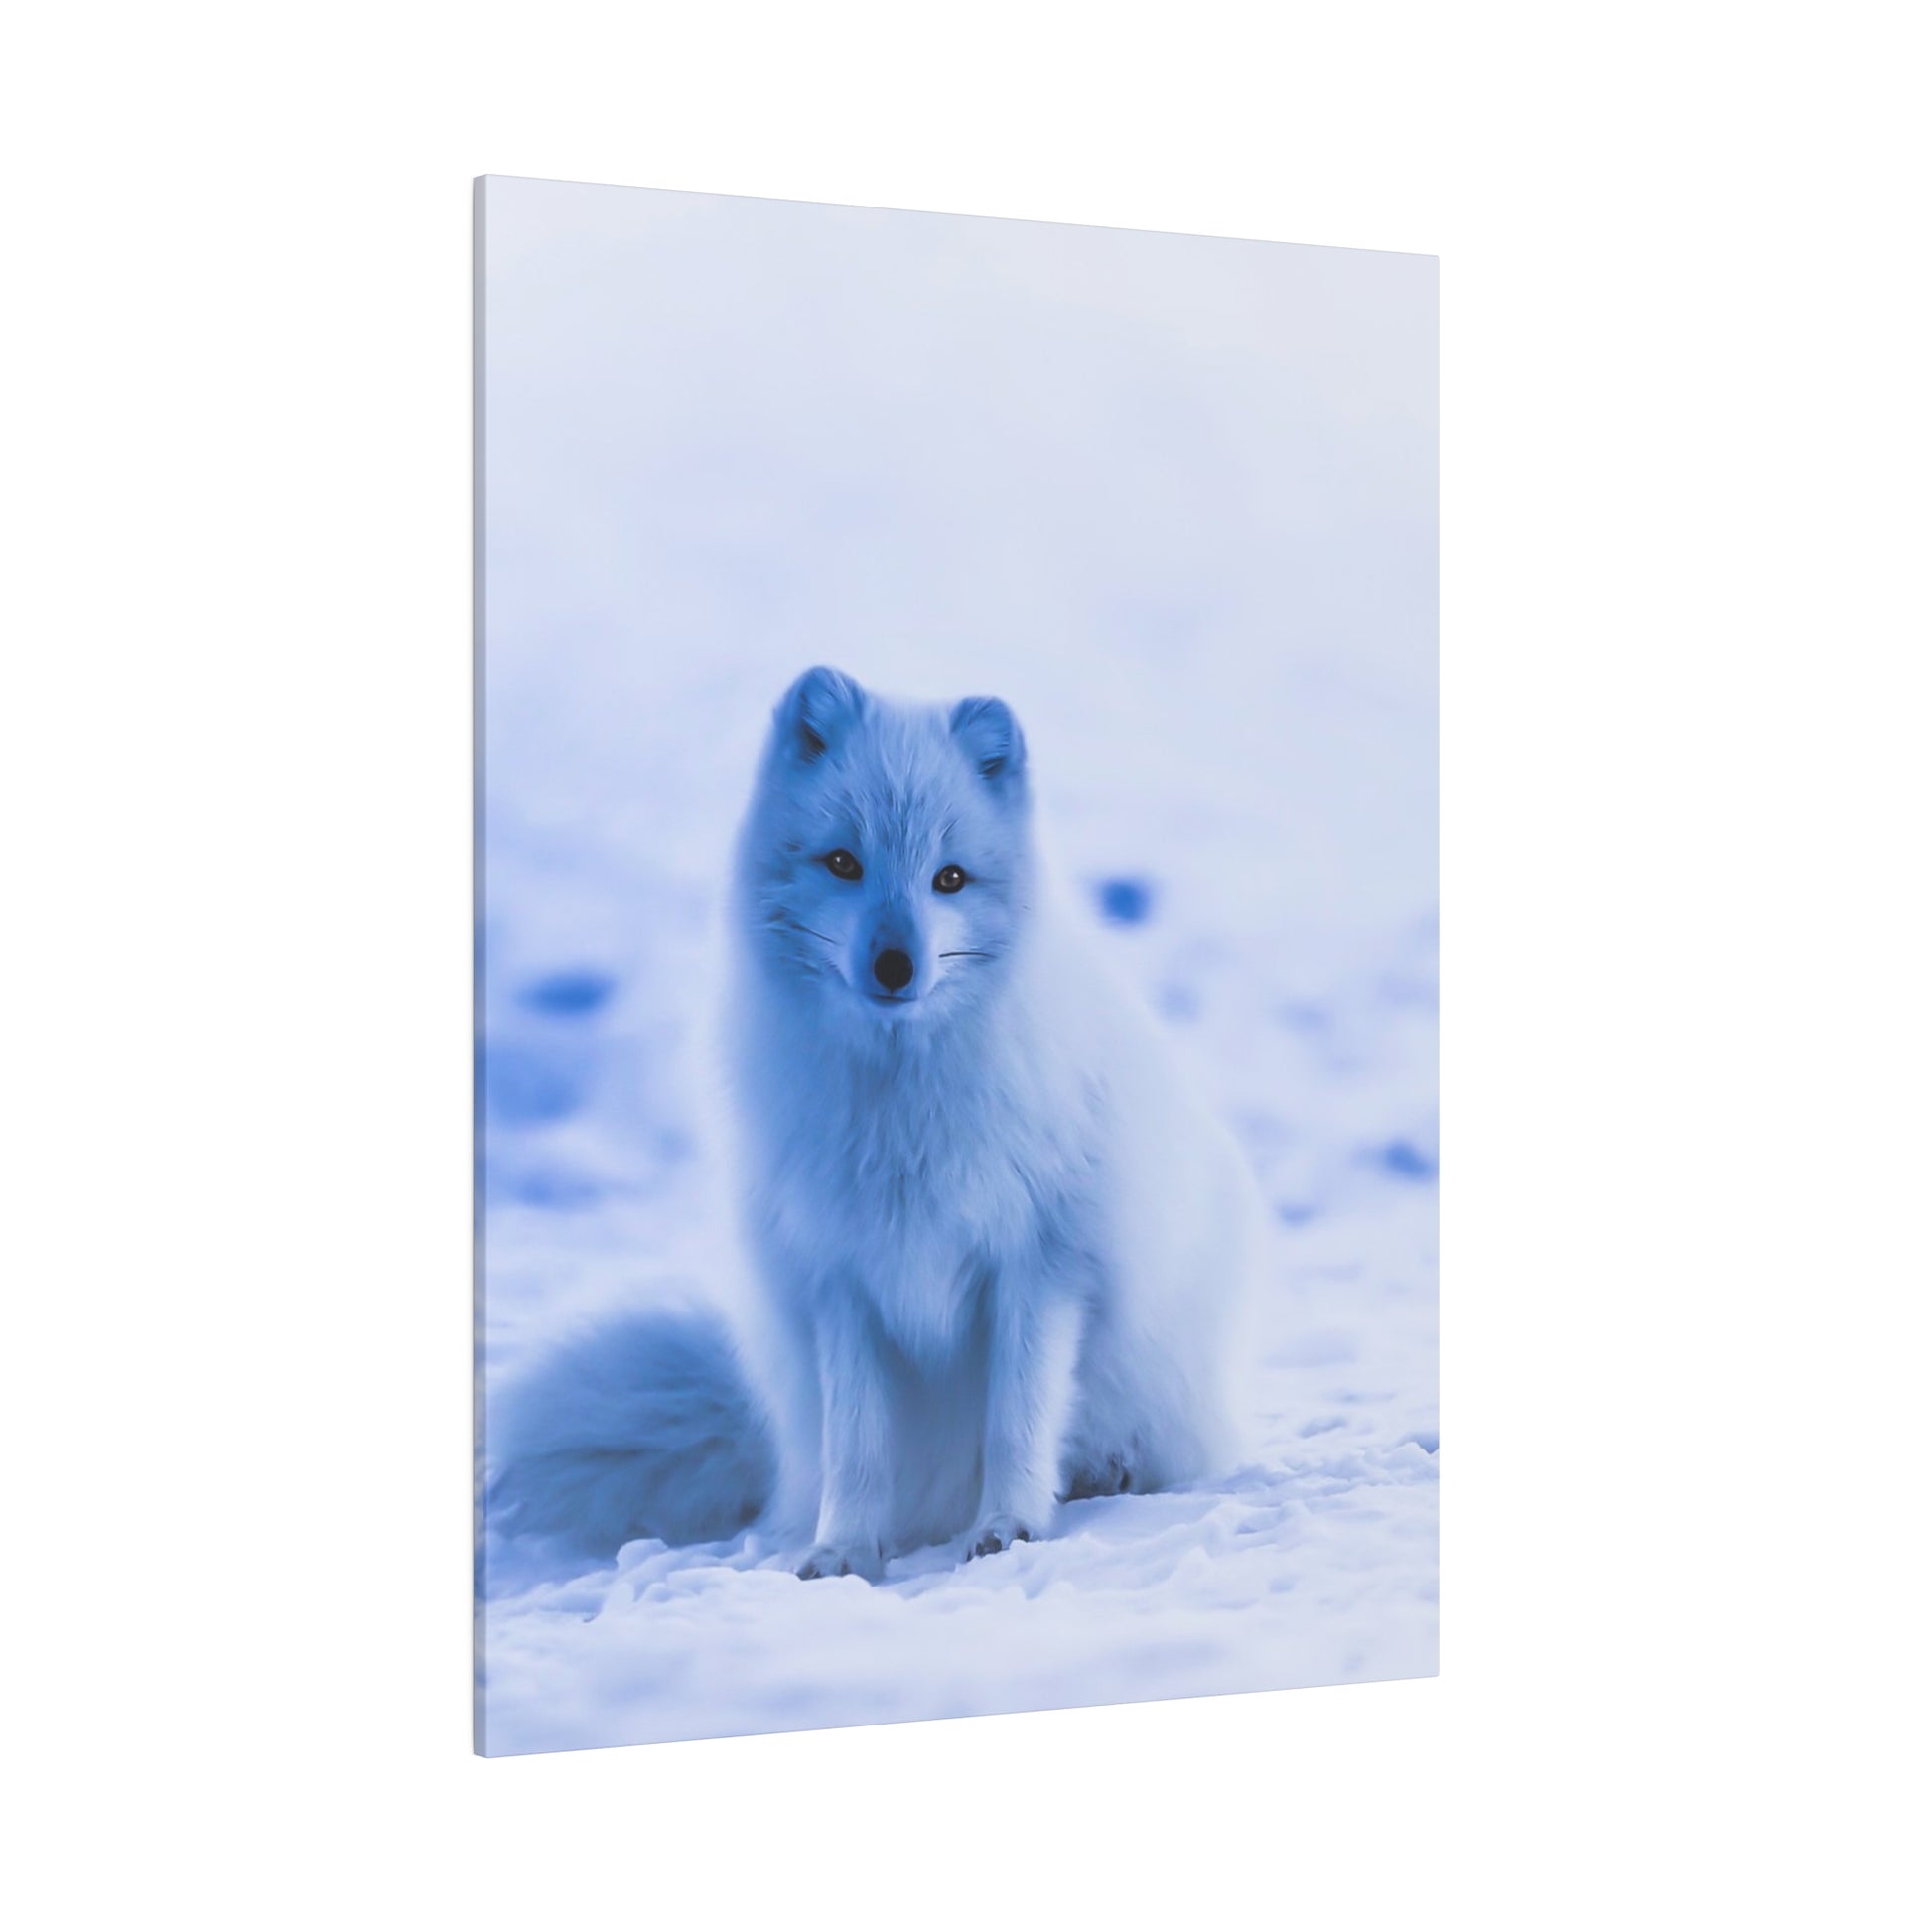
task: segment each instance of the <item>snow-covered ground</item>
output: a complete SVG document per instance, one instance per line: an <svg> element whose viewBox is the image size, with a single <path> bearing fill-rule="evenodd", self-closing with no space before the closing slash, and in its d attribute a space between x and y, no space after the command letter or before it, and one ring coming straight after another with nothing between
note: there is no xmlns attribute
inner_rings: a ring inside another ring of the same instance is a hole
<svg viewBox="0 0 1932 1932"><path fill-rule="evenodd" d="M1273 1211L1258 1367L1257 1461L1195 1491L1067 1505L1051 1539L964 1565L944 1550L896 1561L883 1584L795 1580L779 1551L635 1544L587 1576L550 1575L491 1531L482 1556L482 1708L486 1748L504 1752L1426 1674L1436 1661L1435 274L1418 258L499 181L488 190L483 1128L484 1392L557 1335L656 1297L731 1300L740 1269L729 1235L705 1044L727 855L767 709L796 670L826 660L889 692L1007 697L1027 726L1047 849L1242 1136Z"/></svg>

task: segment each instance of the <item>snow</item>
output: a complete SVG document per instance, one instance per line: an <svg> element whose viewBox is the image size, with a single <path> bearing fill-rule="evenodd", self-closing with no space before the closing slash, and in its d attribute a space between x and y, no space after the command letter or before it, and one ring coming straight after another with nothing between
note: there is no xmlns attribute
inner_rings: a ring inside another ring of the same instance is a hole
<svg viewBox="0 0 1932 1932"><path fill-rule="evenodd" d="M968 1564L940 1549L895 1561L882 1584L799 1580L756 1539L692 1550L637 1543L587 1576L551 1576L491 1531L482 1552L481 1731L491 1754L1429 1674L1437 1663L1436 1213L1435 269L1419 258L499 180L488 185L481 1361L486 1389L556 1335L647 1298L733 1300L742 1269L730 1239L708 1049L720 890L758 740L777 692L813 660L907 696L1003 695L1027 726L1047 849L1244 1141L1274 1214L1258 1340L1256 1460L1183 1493L1068 1504L1048 1539Z"/></svg>

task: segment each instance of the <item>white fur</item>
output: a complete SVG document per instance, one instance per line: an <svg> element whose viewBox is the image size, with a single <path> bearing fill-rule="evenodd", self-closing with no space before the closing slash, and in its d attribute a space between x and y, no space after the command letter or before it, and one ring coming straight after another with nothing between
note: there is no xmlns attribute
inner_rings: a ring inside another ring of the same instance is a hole
<svg viewBox="0 0 1932 1932"><path fill-rule="evenodd" d="M1113 979L1039 875L1023 738L1004 704L976 700L948 709L892 704L823 669L805 674L780 703L739 848L730 1024L746 1224L770 1313L757 1351L775 1409L780 1480L770 1519L809 1545L800 1574L877 1574L892 1553L964 1533L974 1554L1046 1533L1058 1496L1179 1483L1226 1465L1239 1450L1232 1394L1257 1200L1238 1149L1192 1094L1148 1014ZM889 947L913 963L913 982L890 999L872 964ZM850 852L864 876L839 878L825 859ZM970 876L955 894L934 889L948 864Z"/></svg>

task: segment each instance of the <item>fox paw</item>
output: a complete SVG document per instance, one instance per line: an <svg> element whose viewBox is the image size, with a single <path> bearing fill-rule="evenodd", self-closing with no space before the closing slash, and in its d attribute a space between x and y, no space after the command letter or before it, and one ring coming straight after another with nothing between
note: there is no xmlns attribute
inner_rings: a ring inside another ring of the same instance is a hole
<svg viewBox="0 0 1932 1932"><path fill-rule="evenodd" d="M810 1550L797 1565L796 1574L800 1579L809 1580L855 1575L869 1582L877 1582L883 1573L883 1562L877 1547L844 1546L821 1543Z"/></svg>
<svg viewBox="0 0 1932 1932"><path fill-rule="evenodd" d="M977 1557L997 1554L1019 1543L1033 1540L1034 1530L1010 1513L998 1513L983 1519L968 1538L970 1556Z"/></svg>

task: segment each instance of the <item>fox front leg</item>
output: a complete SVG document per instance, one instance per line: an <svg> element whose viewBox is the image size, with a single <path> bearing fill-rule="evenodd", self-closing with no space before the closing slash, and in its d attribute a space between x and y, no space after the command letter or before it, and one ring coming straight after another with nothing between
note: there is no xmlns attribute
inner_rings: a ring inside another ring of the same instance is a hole
<svg viewBox="0 0 1932 1932"><path fill-rule="evenodd" d="M969 1556L986 1556L1043 1534L1053 1513L1062 1446L1072 1411L1082 1320L1080 1305L1068 1296L1036 1301L1025 1295L1002 1294L996 1286L989 1363L989 1390L983 1452L984 1481L978 1518L968 1538Z"/></svg>
<svg viewBox="0 0 1932 1932"><path fill-rule="evenodd" d="M797 1574L804 1580L852 1574L876 1582L884 1571L884 1538L893 1495L891 1416L877 1339L868 1332L864 1311L856 1306L829 1310L820 1314L815 1337L820 1397L822 1488L814 1545L799 1564Z"/></svg>

